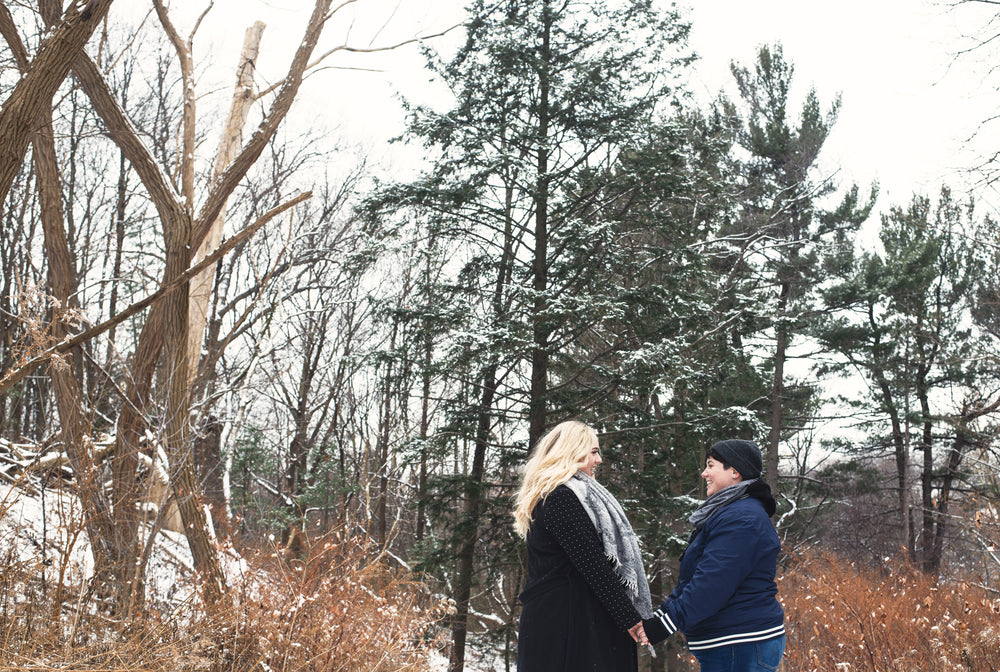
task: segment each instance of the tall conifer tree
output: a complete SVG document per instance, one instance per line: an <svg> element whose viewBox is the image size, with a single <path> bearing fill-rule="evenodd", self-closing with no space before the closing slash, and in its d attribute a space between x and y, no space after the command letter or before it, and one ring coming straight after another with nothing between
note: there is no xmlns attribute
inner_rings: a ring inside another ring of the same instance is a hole
<svg viewBox="0 0 1000 672"><path fill-rule="evenodd" d="M836 310L814 330L822 343L841 357L833 369L859 372L871 394L861 404L871 412L869 448L871 458L890 455L895 466L896 519L899 545L928 571L937 571L941 557L941 543L950 521L939 509L941 484L954 477L962 458L951 464L943 458L947 446L970 441L969 436L958 438L972 417L970 409L953 408L958 399L975 399L981 392L977 383L978 367L972 353L975 342L968 317L977 266L966 235L973 230L970 209L955 201L945 188L935 208L926 197L915 197L907 207L894 207L882 218L881 253L861 253L825 290L829 305ZM915 504L912 493L914 469L920 474L920 505Z"/></svg>
<svg viewBox="0 0 1000 672"><path fill-rule="evenodd" d="M777 492L778 446L789 430L788 415L804 405L810 392L807 386L791 386L786 368L790 349L815 317L818 308L816 291L826 265L852 244L857 229L868 216L874 201L874 190L868 202L861 201L856 186L846 192L837 208L825 211L819 203L835 194L835 184L821 175L816 162L838 116L839 98L824 112L815 89L808 91L797 120L788 113L794 68L779 46L760 48L752 68L732 64L732 71L741 96L735 104L726 103L736 123L738 143L744 151L742 210L731 229L723 232L734 237L731 263L743 287L743 296L756 296L758 301L756 325L744 335L759 335L766 327L774 341L768 361L771 376L771 389L766 413L769 432L766 448L765 476L771 488Z"/></svg>
<svg viewBox="0 0 1000 672"><path fill-rule="evenodd" d="M432 167L418 181L384 191L378 207L420 206L443 246L451 246L456 276L439 294L462 304L464 319L445 354L457 384L448 388L464 392L453 400L449 430L452 442L469 442L472 451L463 477L461 513L453 520L455 616L451 670L463 668L469 606L476 572L476 541L483 533L483 515L489 502L485 484L487 469L501 456L493 449L518 426L526 431L528 445L538 439L550 421L578 410L554 407L550 391L552 355L580 333L580 322L599 320L602 307L583 296L588 267L567 267L567 260L580 261L573 249L579 234L569 232L590 210L601 207L599 186L580 177L605 173L624 146L630 145L669 96L674 70L688 60L680 52L688 30L675 11L660 12L648 1L568 3L511 1L495 5L479 1L472 4L464 43L448 62L431 61L434 72L455 98L448 111L414 108L410 130L431 152Z"/></svg>

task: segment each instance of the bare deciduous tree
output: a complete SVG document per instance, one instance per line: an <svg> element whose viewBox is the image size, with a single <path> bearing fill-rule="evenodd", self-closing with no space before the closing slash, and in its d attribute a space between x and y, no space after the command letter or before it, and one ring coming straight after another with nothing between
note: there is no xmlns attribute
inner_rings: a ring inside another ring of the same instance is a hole
<svg viewBox="0 0 1000 672"><path fill-rule="evenodd" d="M113 0L91 0L84 5L77 0L71 3L58 23L44 38L35 56L24 70L24 74L0 108L0 200L6 196L22 163L40 115L51 108L52 98L96 27L107 13ZM9 19L9 11L5 5L0 13Z"/></svg>

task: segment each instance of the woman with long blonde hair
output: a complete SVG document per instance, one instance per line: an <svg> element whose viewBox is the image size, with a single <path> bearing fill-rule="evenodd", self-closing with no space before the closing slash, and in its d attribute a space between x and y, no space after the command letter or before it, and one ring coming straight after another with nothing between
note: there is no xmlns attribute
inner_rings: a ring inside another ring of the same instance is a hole
<svg viewBox="0 0 1000 672"><path fill-rule="evenodd" d="M636 642L648 645L642 621L652 616L652 605L637 539L618 501L593 477L602 460L596 431L580 421L566 421L556 426L538 441L527 463L513 512L515 530L527 542L527 579L520 600L523 606L519 625L518 644L518 672L576 672L584 669L604 672L635 672L637 668Z"/></svg>

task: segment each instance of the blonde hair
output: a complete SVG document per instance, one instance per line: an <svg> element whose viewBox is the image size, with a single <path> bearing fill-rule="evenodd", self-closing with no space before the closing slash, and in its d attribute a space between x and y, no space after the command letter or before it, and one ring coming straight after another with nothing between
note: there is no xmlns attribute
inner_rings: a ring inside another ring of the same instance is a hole
<svg viewBox="0 0 1000 672"><path fill-rule="evenodd" d="M592 428L582 422L570 420L559 424L542 437L537 443L525 467L521 486L515 498L515 508L513 513L515 530L520 537L525 538L532 521L531 515L537 503L560 485L566 482L580 469L581 463L592 450L597 434Z"/></svg>

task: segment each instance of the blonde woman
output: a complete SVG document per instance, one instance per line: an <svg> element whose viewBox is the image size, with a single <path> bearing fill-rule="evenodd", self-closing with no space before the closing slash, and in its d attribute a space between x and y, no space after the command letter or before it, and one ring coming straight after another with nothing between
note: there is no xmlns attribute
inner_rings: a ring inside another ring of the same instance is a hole
<svg viewBox="0 0 1000 672"><path fill-rule="evenodd" d="M602 463L597 436L593 429L581 422L567 421L555 427L539 441L526 465L514 512L515 530L527 542L527 580L519 599L523 606L518 630L518 672L577 672L588 669L603 672L635 672L637 668L636 642L648 644L641 620L652 616L652 606L637 539L617 500L594 479L595 469Z"/></svg>

